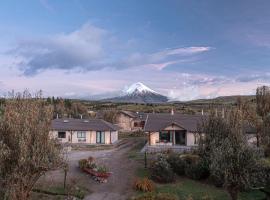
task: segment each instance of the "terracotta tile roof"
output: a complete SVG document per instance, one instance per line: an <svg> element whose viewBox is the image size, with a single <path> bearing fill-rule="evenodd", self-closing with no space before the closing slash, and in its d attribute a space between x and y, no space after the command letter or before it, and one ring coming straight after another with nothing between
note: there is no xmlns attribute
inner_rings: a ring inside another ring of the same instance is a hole
<svg viewBox="0 0 270 200"><path fill-rule="evenodd" d="M66 118L63 118L59 119L54 119L52 122L52 130L61 130L66 131L70 130L77 131L91 131L89 130L98 131L117 131L119 128L116 126L112 124L101 119L80 119Z"/></svg>

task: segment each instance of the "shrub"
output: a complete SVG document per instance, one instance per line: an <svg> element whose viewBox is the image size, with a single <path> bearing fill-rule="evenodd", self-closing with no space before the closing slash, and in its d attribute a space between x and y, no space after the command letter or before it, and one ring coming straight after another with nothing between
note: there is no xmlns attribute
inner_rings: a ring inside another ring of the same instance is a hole
<svg viewBox="0 0 270 200"><path fill-rule="evenodd" d="M264 150L265 156L266 157L270 157L270 144L266 146Z"/></svg>
<svg viewBox="0 0 270 200"><path fill-rule="evenodd" d="M185 173L185 161L182 159L181 159L179 154L174 153L170 153L167 160L168 162L171 166L174 172L178 175L184 175Z"/></svg>
<svg viewBox="0 0 270 200"><path fill-rule="evenodd" d="M173 171L170 165L167 161L166 157L162 155L160 155L156 161L154 161L150 168L151 170L151 175L152 179L158 182L165 183L173 182L175 180L175 176Z"/></svg>
<svg viewBox="0 0 270 200"><path fill-rule="evenodd" d="M134 184L134 188L139 191L146 192L152 192L154 189L154 183L150 180L147 178L142 178L144 179L139 179L135 180Z"/></svg>
<svg viewBox="0 0 270 200"><path fill-rule="evenodd" d="M88 160L86 159L83 159L79 160L79 165L80 169L84 169L88 167Z"/></svg>
<svg viewBox="0 0 270 200"><path fill-rule="evenodd" d="M209 167L206 161L198 156L199 155L186 155L181 158L185 160L185 175L190 178L192 179L199 180L203 179L208 178L210 173L209 171Z"/></svg>
<svg viewBox="0 0 270 200"><path fill-rule="evenodd" d="M175 195L167 193L160 193L155 196L155 200L178 200L178 199Z"/></svg>
<svg viewBox="0 0 270 200"><path fill-rule="evenodd" d="M222 174L217 175L219 174L211 174L209 178L211 183L212 183L217 187L222 187L224 184L224 178Z"/></svg>
<svg viewBox="0 0 270 200"><path fill-rule="evenodd" d="M97 171L101 173L105 173L109 171L108 170L105 166L98 166L97 169Z"/></svg>

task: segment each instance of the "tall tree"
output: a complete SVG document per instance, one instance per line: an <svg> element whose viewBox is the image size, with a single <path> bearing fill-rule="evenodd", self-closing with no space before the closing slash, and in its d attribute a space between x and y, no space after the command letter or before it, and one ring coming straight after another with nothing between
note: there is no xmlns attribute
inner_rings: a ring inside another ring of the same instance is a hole
<svg viewBox="0 0 270 200"><path fill-rule="evenodd" d="M205 135L204 143L201 147L209 162L211 175L221 178L224 182L224 185L230 195L232 200L237 200L239 191L244 188L249 188L255 185L261 185L264 183L265 173L259 173L262 171L258 169L262 166L259 164L262 157L255 149L248 145L244 130L244 120L242 110L236 109L228 112L225 118L213 116L213 113L203 124ZM259 175L260 179L257 178Z"/></svg>
<svg viewBox="0 0 270 200"><path fill-rule="evenodd" d="M46 172L50 170L55 169L61 166L63 162L62 155L62 148L55 140L51 139L49 133L52 116L52 108L37 94L33 99L29 92L25 91L24 93L15 95L6 101L3 117L0 120L0 196L7 200L24 200L28 199L32 189L37 180Z"/></svg>

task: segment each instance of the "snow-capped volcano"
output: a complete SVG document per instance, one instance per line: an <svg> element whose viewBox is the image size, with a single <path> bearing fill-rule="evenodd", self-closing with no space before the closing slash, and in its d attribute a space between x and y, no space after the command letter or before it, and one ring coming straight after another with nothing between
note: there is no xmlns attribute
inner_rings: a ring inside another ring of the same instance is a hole
<svg viewBox="0 0 270 200"><path fill-rule="evenodd" d="M158 92L156 92L143 84L144 83L138 82L133 84L125 90L124 89L124 93L128 94L139 93L145 93L149 92L158 94L156 93Z"/></svg>
<svg viewBox="0 0 270 200"><path fill-rule="evenodd" d="M109 99L106 99L106 101L117 102L138 103L163 103L168 101L168 99L167 97L157 93L157 92L144 85L143 83L139 82L133 84L132 85L124 90L124 94L121 96Z"/></svg>

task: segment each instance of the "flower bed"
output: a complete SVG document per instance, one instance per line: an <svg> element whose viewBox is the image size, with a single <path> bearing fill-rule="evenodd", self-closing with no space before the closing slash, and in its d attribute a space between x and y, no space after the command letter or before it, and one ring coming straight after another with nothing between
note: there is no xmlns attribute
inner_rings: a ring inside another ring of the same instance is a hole
<svg viewBox="0 0 270 200"><path fill-rule="evenodd" d="M106 183L107 181L107 180L111 174L107 169L105 166L98 166L95 162L93 157L88 157L90 158L86 159L79 160L79 166L81 170L90 175L97 181L102 183Z"/></svg>

